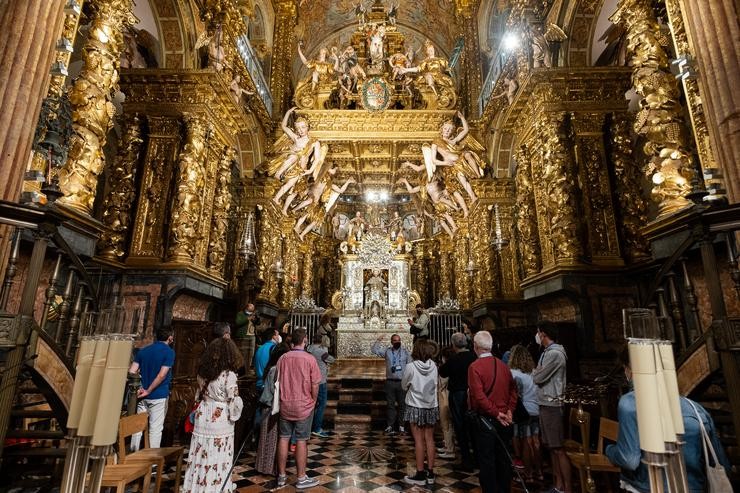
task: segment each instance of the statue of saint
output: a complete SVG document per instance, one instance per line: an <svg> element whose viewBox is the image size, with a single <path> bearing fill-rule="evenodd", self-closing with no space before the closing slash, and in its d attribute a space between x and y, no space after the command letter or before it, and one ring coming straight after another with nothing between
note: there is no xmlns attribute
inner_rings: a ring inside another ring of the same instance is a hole
<svg viewBox="0 0 740 493"><path fill-rule="evenodd" d="M376 25L370 32L369 41L369 54L372 65L382 64L384 56L383 54L384 50L384 39L386 31L385 24Z"/></svg>
<svg viewBox="0 0 740 493"><path fill-rule="evenodd" d="M436 57L436 51L431 41L427 39L424 44L426 56L416 67L412 67L400 70L400 73L421 73L419 79L429 87L436 96L439 96L440 87L452 88L454 85L450 74L447 60L442 58Z"/></svg>
<svg viewBox="0 0 740 493"><path fill-rule="evenodd" d="M368 280L365 286L365 305L367 312L372 317L374 316L381 317L386 305L387 291L386 282L381 275L380 269L372 269L372 275Z"/></svg>
<svg viewBox="0 0 740 493"><path fill-rule="evenodd" d="M398 235L401 234L402 228L403 219L400 215L398 211L394 211L393 215L388 223L386 228L388 232L391 241L395 241Z"/></svg>
<svg viewBox="0 0 740 493"><path fill-rule="evenodd" d="M311 91L315 92L321 83L331 82L334 73L339 72L339 62L337 57L333 63L327 61L328 50L323 47L319 50L318 58L315 60L308 60L302 52L302 42L298 43L298 53L302 63L309 69L310 74L307 78L300 82L296 88L296 94L301 87L308 84L309 79L311 84Z"/></svg>
<svg viewBox="0 0 740 493"><path fill-rule="evenodd" d="M353 218L348 222L348 236L353 237L356 241L360 241L364 233L368 226L367 221L362 217L362 213L358 210Z"/></svg>

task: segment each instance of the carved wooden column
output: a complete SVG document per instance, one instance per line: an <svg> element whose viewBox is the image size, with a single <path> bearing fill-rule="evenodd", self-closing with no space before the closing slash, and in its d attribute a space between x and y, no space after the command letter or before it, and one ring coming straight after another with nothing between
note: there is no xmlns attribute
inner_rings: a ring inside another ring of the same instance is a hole
<svg viewBox="0 0 740 493"><path fill-rule="evenodd" d="M630 261L635 261L646 258L649 254L647 244L641 232L641 228L647 223L647 204L642 192L642 187L644 178L633 157L633 146L630 135L631 120L626 113L619 113L614 115L610 124L610 159L615 178L617 204L619 206L620 228L625 257Z"/></svg>
<svg viewBox="0 0 740 493"><path fill-rule="evenodd" d="M196 244L203 234L199 227L199 221L203 206L201 195L206 183L204 159L206 155L206 135L207 127L203 118L195 115L184 115L187 137L181 153L180 152L170 223L170 242L168 248L168 261L192 264L196 254Z"/></svg>
<svg viewBox="0 0 740 493"><path fill-rule="evenodd" d="M463 79L462 94L464 98L463 105L467 114L472 117L479 115L478 98L481 92L482 80L481 69L482 65L479 45L478 24L477 16L480 0L472 0L457 3L458 22L464 42L463 54L460 73Z"/></svg>
<svg viewBox="0 0 740 493"><path fill-rule="evenodd" d="M602 113L588 113L576 112L571 119L574 135L579 181L583 191L581 195L589 258L592 263L602 265L623 265L617 231L616 220L612 200L612 193L606 159L603 129L606 116Z"/></svg>
<svg viewBox="0 0 740 493"><path fill-rule="evenodd" d="M452 289L451 271L454 266L450 259L449 252L449 247L445 238L444 240L440 241L439 258L439 288L437 294L437 298L440 298L446 295L453 296ZM438 300L432 300L433 304Z"/></svg>
<svg viewBox="0 0 740 493"><path fill-rule="evenodd" d="M544 149L542 167L542 181L537 180L544 192L543 201L548 218L549 234L545 239L540 233L540 242L548 241L552 244L553 260L556 265L571 265L579 263L583 253L580 226L580 214L578 203L577 179L569 150L566 141L567 136L565 127L567 114L563 112L544 113L537 124L537 131Z"/></svg>
<svg viewBox="0 0 740 493"><path fill-rule="evenodd" d="M289 99L291 95L290 87L291 73L291 63L296 55L295 51L296 47L295 41L294 28L297 17L296 3L292 0L278 0L276 7L276 15L273 38L273 46L272 67L270 81L270 88L273 101L273 114L278 115L284 114L292 105Z"/></svg>
<svg viewBox="0 0 740 493"><path fill-rule="evenodd" d="M138 115L131 115L124 122L124 133L120 143L119 151L108 178L108 192L105 199L102 221L106 228L103 232L98 243L98 255L109 260L119 261L123 260L125 253L125 243L132 221L131 215L136 196L135 181L143 141L140 121Z"/></svg>
<svg viewBox="0 0 740 493"><path fill-rule="evenodd" d="M62 29L64 0L25 0L21 1L8 1L0 3L0 57L4 60L0 69L0 175L0 199L14 201L18 199L24 172L28 163L35 128L43 98L46 94L49 81L49 69L54 56L54 47Z"/></svg>
<svg viewBox="0 0 740 493"><path fill-rule="evenodd" d="M737 82L740 78L740 27L738 23L739 8L737 2L732 0L718 0L710 2L703 0L681 0L681 4L687 31L696 53L699 70L699 80L702 90L702 100L706 105L710 133L716 145L717 155L725 176L724 183L727 187L728 197L731 203L740 201L740 95L737 90Z"/></svg>
<svg viewBox="0 0 740 493"><path fill-rule="evenodd" d="M532 183L531 171L530 154L525 146L521 146L515 153L516 167L516 208L517 212L516 219L516 226L518 234L518 245L525 278L538 274L542 267L535 200L535 194Z"/></svg>
<svg viewBox="0 0 740 493"><path fill-rule="evenodd" d="M257 252L258 258L257 260L259 273L259 278L264 282L264 286L260 294L260 298L277 305L278 297L278 283L273 269L276 258L282 253L282 242L281 235L277 220L269 207L265 214L263 214L259 223L259 231L257 236L258 244Z"/></svg>
<svg viewBox="0 0 740 493"><path fill-rule="evenodd" d="M166 233L164 227L170 203L169 186L172 174L176 168L180 145L180 123L176 118L148 116L147 120L148 126L148 141L139 189L138 202L129 252L126 260L126 264L136 264L157 263L163 261L165 256L164 250Z"/></svg>
<svg viewBox="0 0 740 493"><path fill-rule="evenodd" d="M132 12L133 6L131 0L99 0L92 3L94 15L89 28L89 35L83 50L84 67L69 92L73 116L73 133L67 162L59 173L59 185L64 195L59 202L85 214L91 214L96 193L98 177L105 163L102 150L106 140L106 136L112 125L112 116L116 113L112 101L112 92L117 87L119 78L119 61L123 40L123 30L137 22Z"/></svg>
<svg viewBox="0 0 740 493"><path fill-rule="evenodd" d="M646 168L646 174L653 182L652 197L659 204L658 217L673 213L692 204L686 197L691 192L691 183L696 175L687 144L686 130L678 85L670 71L668 57L659 37L661 31L650 0L620 0L617 11L611 17L612 22L622 25L626 31L626 35L629 64L633 68L632 85L641 98L640 107L634 126L634 131L648 140L643 149L650 160Z"/></svg>
<svg viewBox="0 0 740 493"><path fill-rule="evenodd" d="M229 213L231 206L231 169L236 153L232 147L225 147L218 165L213 205L213 210L210 222L210 236L208 244L208 269L210 273L218 277L222 277L227 249L226 241Z"/></svg>
<svg viewBox="0 0 740 493"><path fill-rule="evenodd" d="M314 297L314 292L313 288L314 282L314 263L316 254L313 238L309 238L306 245L300 251L303 258L302 259L300 278L301 285L299 293L317 301Z"/></svg>

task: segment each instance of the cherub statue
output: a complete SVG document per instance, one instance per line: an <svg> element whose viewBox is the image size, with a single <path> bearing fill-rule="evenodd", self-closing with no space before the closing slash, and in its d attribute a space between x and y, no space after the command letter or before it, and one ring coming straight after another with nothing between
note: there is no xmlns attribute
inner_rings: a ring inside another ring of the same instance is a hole
<svg viewBox="0 0 740 493"><path fill-rule="evenodd" d="M223 36L222 29L218 28L208 44L208 64L218 72L222 71L224 67L225 57L225 51L223 45Z"/></svg>
<svg viewBox="0 0 740 493"><path fill-rule="evenodd" d="M318 172L322 165L328 149L327 145L321 145L319 141L310 137L308 122L300 117L295 120L294 125L295 132L288 125L288 120L297 108L293 107L285 115L281 124L285 135L275 143L275 148L280 149L282 152L268 163L268 172L285 182L273 198L273 202L279 205L282 197L292 189L300 179ZM293 144L287 143L288 138Z"/></svg>
<svg viewBox="0 0 740 493"><path fill-rule="evenodd" d="M417 201L423 215L439 221L441 225L451 238L453 237L458 228L451 214L459 209L450 197L448 192L444 189L444 183L436 176L431 180L427 181L425 187L411 185L405 177L396 182L405 185L408 193L413 195L418 195ZM413 169L420 171L424 169L422 165L415 167L408 161L402 164L407 164ZM427 203L427 197L432 200L431 208Z"/></svg>
<svg viewBox="0 0 740 493"><path fill-rule="evenodd" d="M391 3L390 7L387 13L387 17L388 21L391 26L395 26L397 21L398 7L399 7L398 3Z"/></svg>
<svg viewBox="0 0 740 493"><path fill-rule="evenodd" d="M230 84L230 91L234 100L238 106L241 102L242 95L254 95L255 92L244 89L241 85L241 76L237 73L232 80Z"/></svg>
<svg viewBox="0 0 740 493"><path fill-rule="evenodd" d="M315 92L321 82L330 82L333 74L339 71L338 59L335 56L335 61L333 64L327 61L328 50L323 47L319 50L318 59L309 61L302 52L302 41L298 45L298 53L302 62L310 71L309 77L305 80L300 82L299 86L306 84L310 78L311 86L311 91ZM295 91L298 92L298 87Z"/></svg>

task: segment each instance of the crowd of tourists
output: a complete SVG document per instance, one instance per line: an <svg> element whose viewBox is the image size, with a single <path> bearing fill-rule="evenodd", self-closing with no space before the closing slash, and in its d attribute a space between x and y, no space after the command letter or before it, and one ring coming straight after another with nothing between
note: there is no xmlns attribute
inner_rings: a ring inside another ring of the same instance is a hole
<svg viewBox="0 0 740 493"><path fill-rule="evenodd" d="M494 342L491 331L472 331L468 324L452 335L450 347L439 347L419 325L420 316L408 321L415 340L410 352L403 346L400 333L391 335L389 345L381 335L370 349L373 354L385 359L386 435L409 432L413 438L415 471L402 479L409 485L430 487L437 481L435 467L437 458L453 461L453 469L471 474L477 470L482 493L510 492L513 481L543 486L548 493L572 492L571 466L564 448L564 405L567 353L559 341L555 324L540 323L533 339L539 349L534 353L525 345L516 344L499 357L493 354ZM327 400L327 375L334 358L330 353L333 333L328 319L324 319L309 344L305 328L268 329L261 334L261 344L251 350L259 402L254 421L254 433L258 436L255 469L262 474L275 475L277 487L286 486L288 455L294 455L297 490L318 486L318 480L306 474L309 437L320 439L330 436L321 428ZM189 416L193 429L183 491L196 492L233 491L230 475L234 460L234 425L241 415L243 403L238 394L237 373L245 368L244 355L231 339L231 327L224 323L215 325L215 339L205 348L198 370L197 406ZM171 331L161 330L155 343L139 351L130 370L143 375L138 412L149 412L151 446L159 446L174 359ZM628 392L619 400L619 437L605 452L611 462L622 469L620 486L627 491L649 492L646 466L641 462L633 392ZM702 428L708 433L721 465L729 467L708 412L692 401L682 398L681 405L686 429L684 454L691 491L703 491L706 482L705 459L702 453ZM257 321L253 305L249 305L242 318L248 326ZM627 357L623 359L627 380L632 381Z"/></svg>

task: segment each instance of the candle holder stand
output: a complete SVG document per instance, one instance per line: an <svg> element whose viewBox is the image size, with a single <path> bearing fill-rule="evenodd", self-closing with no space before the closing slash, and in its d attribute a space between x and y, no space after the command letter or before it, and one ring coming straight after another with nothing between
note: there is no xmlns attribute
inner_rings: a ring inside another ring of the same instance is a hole
<svg viewBox="0 0 740 493"><path fill-rule="evenodd" d="M648 472L650 488L651 493L665 493L664 480L663 480L667 465L666 454L662 453L644 452L642 462L646 464L648 468Z"/></svg>
<svg viewBox="0 0 740 493"><path fill-rule="evenodd" d="M111 448L108 444L104 446L99 446L93 447L90 457L92 462L89 489L89 493L99 493L101 489L103 476L106 463L106 457L110 454Z"/></svg>
<svg viewBox="0 0 740 493"><path fill-rule="evenodd" d="M669 487L669 491L680 493L689 493L685 463L682 451L683 441L677 435L677 442L665 442L667 459L666 477Z"/></svg>

